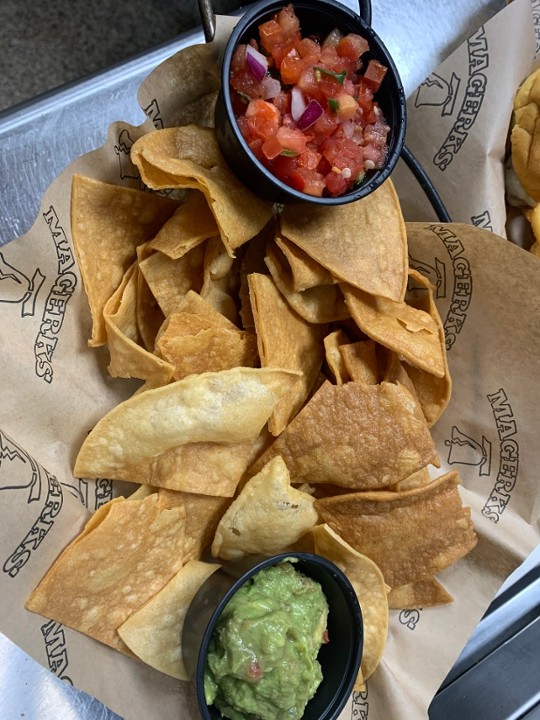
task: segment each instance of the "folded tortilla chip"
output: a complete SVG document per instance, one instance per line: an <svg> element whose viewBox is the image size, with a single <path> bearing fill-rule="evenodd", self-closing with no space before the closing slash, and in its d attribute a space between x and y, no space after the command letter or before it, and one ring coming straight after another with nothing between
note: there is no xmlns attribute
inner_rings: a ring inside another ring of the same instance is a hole
<svg viewBox="0 0 540 720"><path fill-rule="evenodd" d="M314 509L314 500L310 495L292 487L288 470L282 458L278 456L274 458L256 475L245 484L238 496L226 511L217 528L211 550L213 556L228 560L244 557L245 555L261 553L268 556L286 549L297 541L318 522L318 516Z"/></svg>
<svg viewBox="0 0 540 720"><path fill-rule="evenodd" d="M389 610L386 585L381 571L372 560L356 551L326 524L316 526L311 532L314 538L315 552L336 564L345 574L355 590L362 612L364 639L361 666L361 676L358 682L360 685L372 675L381 660L387 641L389 617Z"/></svg>
<svg viewBox="0 0 540 720"><path fill-rule="evenodd" d="M107 369L112 377L135 378L146 380L155 387L165 385L173 378L174 366L168 362L145 349L141 343L137 313L137 287L138 269L135 263L127 272L121 284L104 306L103 313L107 336L107 342L110 354L110 363Z"/></svg>
<svg viewBox="0 0 540 720"><path fill-rule="evenodd" d="M200 588L209 576L219 568L219 564L207 563L192 559L160 591L118 628L118 633L128 648L145 663L166 674L181 680L189 680L182 656L181 638L185 619L191 602Z"/></svg>
<svg viewBox="0 0 540 720"><path fill-rule="evenodd" d="M302 317L310 323L328 323L343 320L350 317L350 312L346 305L339 285L332 284L315 286L301 292L293 290L291 279L287 277L285 265L280 251L275 243L268 243L265 262L276 285L292 308Z"/></svg>
<svg viewBox="0 0 540 720"><path fill-rule="evenodd" d="M470 516L470 508L464 507L458 489L460 482L458 474L454 471L441 476L427 485L403 492L391 492L387 491L356 493L317 500L316 507L325 522L359 552L371 558L381 570L388 586L395 587L430 579L433 575L449 566L471 551L478 542Z"/></svg>
<svg viewBox="0 0 540 720"><path fill-rule="evenodd" d="M285 206L281 216L281 235L298 246L327 270L337 279L369 293L398 301L403 299L407 281L408 258L406 229L396 192L391 181L387 181L365 198L352 203L334 206L296 205Z"/></svg>
<svg viewBox="0 0 540 720"><path fill-rule="evenodd" d="M405 388L388 383L377 385L349 382L338 387L327 381L311 398L283 432L256 462L254 472L272 457L280 455L284 458L294 484L305 482L312 484L328 483L353 489L368 489L385 487L405 478L430 463L438 464L437 452L425 421L414 400Z"/></svg>
<svg viewBox="0 0 540 720"><path fill-rule="evenodd" d="M203 266L204 250L203 246L197 246L178 259L174 260L162 253L156 251L144 259L139 261L139 270L144 277L152 293L156 299L165 317L176 310L187 292L191 290L198 292L201 288L203 280Z"/></svg>
<svg viewBox="0 0 540 720"><path fill-rule="evenodd" d="M194 125L180 126L153 131L139 138L131 148L131 159L138 168L145 183L153 189L178 188L193 188L203 192L219 228L222 239L230 256L234 255L234 250L253 237L266 225L273 212L273 204L262 200L241 184L226 164L219 150L214 130Z"/></svg>
<svg viewBox="0 0 540 720"><path fill-rule="evenodd" d="M216 563L207 563L192 559L150 600L122 624L118 629L118 633L128 648L144 662L157 670L180 680L189 680L182 656L182 631L190 604L201 586L220 566Z"/></svg>
<svg viewBox="0 0 540 720"><path fill-rule="evenodd" d="M349 338L342 329L338 329L325 336L324 340L325 356L328 367L334 377L337 385L341 385L351 380L351 377L344 362L342 354L339 347L349 342Z"/></svg>
<svg viewBox="0 0 540 720"><path fill-rule="evenodd" d="M145 475L159 456L191 443L241 443L255 441L280 398L289 391L299 377L299 373L278 369L236 368L222 372L194 375L166 386L145 391L132 397L113 408L92 430L86 438L76 459L74 472L77 477L105 477L158 485L157 479Z"/></svg>
<svg viewBox="0 0 540 720"><path fill-rule="evenodd" d="M182 507L164 509L159 506L157 493L140 500L126 501L122 498L111 502L100 512L98 521L90 521L91 525L63 551L25 603L26 608L81 632L123 652L129 652L117 633L117 628L161 589L178 572L183 562L185 511Z"/></svg>
<svg viewBox="0 0 540 720"><path fill-rule="evenodd" d="M437 323L428 313L413 307L404 302L397 302L369 294L344 283L341 288L352 317L360 329L368 336L381 345L394 351L412 365L438 377L445 376L445 360Z"/></svg>
<svg viewBox="0 0 540 720"><path fill-rule="evenodd" d="M91 178L74 175L72 182L71 207L71 225L74 248L85 291L89 302L92 319L92 334L88 344L93 347L103 345L106 341L105 323L102 316L104 305L120 284L126 272L135 260L137 246L153 238L162 226L173 214L179 205L177 201L131 188L109 184Z"/></svg>
<svg viewBox="0 0 540 720"><path fill-rule="evenodd" d="M159 251L174 260L178 259L205 240L217 235L219 230L204 194L196 190L188 190L185 199L172 216L159 231L154 239L147 244L151 250Z"/></svg>
<svg viewBox="0 0 540 720"><path fill-rule="evenodd" d="M303 250L288 239L277 234L275 238L275 242L277 246L281 251L283 260L287 261L287 275L291 280L291 287L293 291L300 292L313 287L331 284L337 281L327 269L321 265Z"/></svg>
<svg viewBox="0 0 540 720"><path fill-rule="evenodd" d="M323 360L323 337L327 326L320 324L314 325L301 318L288 304L276 286L271 277L257 273L251 273L248 278L248 282L251 304L255 323L256 337L262 367L281 367L299 371L303 374L296 384L286 396L279 401L269 421L269 428L273 435L279 435L304 404L318 376Z"/></svg>
<svg viewBox="0 0 540 720"><path fill-rule="evenodd" d="M358 382L363 382L367 384L376 384L379 380L379 370L377 354L377 347L375 342L371 340L362 340L352 343L341 344L339 350L345 367L351 379Z"/></svg>
<svg viewBox="0 0 540 720"><path fill-rule="evenodd" d="M405 363L405 369L413 384L415 391L429 426L432 427L442 415L450 400L452 391L452 381L448 366L446 349L444 328L434 298L433 288L430 282L419 272L411 268L409 272L410 280L419 288L413 293L408 294L407 301L410 305L429 314L437 324L440 345L443 362L444 373L441 378L412 364Z"/></svg>

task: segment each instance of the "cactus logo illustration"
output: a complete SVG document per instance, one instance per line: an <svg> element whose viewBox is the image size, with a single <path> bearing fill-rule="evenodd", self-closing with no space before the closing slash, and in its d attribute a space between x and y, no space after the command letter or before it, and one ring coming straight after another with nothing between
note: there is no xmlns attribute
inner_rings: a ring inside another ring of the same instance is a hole
<svg viewBox="0 0 540 720"><path fill-rule="evenodd" d="M37 296L45 278L40 269L36 268L31 278L27 277L24 273L5 260L4 255L0 251L0 302L15 304L20 305L21 317L34 316Z"/></svg>
<svg viewBox="0 0 540 720"><path fill-rule="evenodd" d="M455 424L452 428L452 434L451 439L445 441L446 446L449 447L448 460L448 464L452 465L459 464L471 466L477 466L479 475L489 475L491 467L491 444L483 435L479 441L461 431Z"/></svg>

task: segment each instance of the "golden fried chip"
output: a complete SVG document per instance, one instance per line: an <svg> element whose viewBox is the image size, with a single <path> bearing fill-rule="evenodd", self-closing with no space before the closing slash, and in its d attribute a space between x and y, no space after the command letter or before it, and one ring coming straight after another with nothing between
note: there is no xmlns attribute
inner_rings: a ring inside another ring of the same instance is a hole
<svg viewBox="0 0 540 720"><path fill-rule="evenodd" d="M166 386L145 391L119 404L100 420L86 438L76 460L74 473L78 477L104 477L163 486L151 474L157 463L159 457L172 450L193 443L223 444L255 441L280 398L287 393L298 378L298 372L276 369L236 368L222 372L194 375Z"/></svg>
<svg viewBox="0 0 540 720"><path fill-rule="evenodd" d="M196 190L191 190L186 192L186 198L173 215L161 228L155 238L148 243L150 249L161 252L174 260L178 259L184 255L202 242L218 234L219 230L204 194Z"/></svg>
<svg viewBox="0 0 540 720"><path fill-rule="evenodd" d="M128 649L117 634L117 628L131 615L160 590L181 568L183 560L185 513L184 508L163 509L159 507L157 493L140 500L111 502L106 511L101 511L99 524L93 523L91 529L65 549L27 600L25 607L124 652Z"/></svg>
<svg viewBox="0 0 540 720"><path fill-rule="evenodd" d="M188 291L176 309L176 313L187 313L192 315L196 315L209 321L206 325L206 327L214 326L232 330L238 327L221 313L209 302L198 293L194 291Z"/></svg>
<svg viewBox="0 0 540 720"><path fill-rule="evenodd" d="M351 377L347 369L340 351L340 346L349 343L349 338L342 329L338 329L325 336L324 341L325 356L327 364L335 379L337 385L340 385L351 380Z"/></svg>
<svg viewBox="0 0 540 720"><path fill-rule="evenodd" d="M339 285L332 284L313 287L301 292L294 291L286 274L285 265L281 256L281 252L275 243L270 243L267 248L266 264L275 283L287 301L296 312L307 321L313 323L326 323L343 320L350 317L350 312L345 304L341 290Z"/></svg>
<svg viewBox="0 0 540 720"><path fill-rule="evenodd" d="M272 216L272 204L262 200L241 184L226 164L219 150L213 129L190 125L188 126L167 128L151 132L138 139L131 148L131 159L138 168L145 183L153 189L178 188L193 188L203 192L219 228L222 240L230 255L234 255L234 250L253 237L263 228Z"/></svg>
<svg viewBox="0 0 540 720"><path fill-rule="evenodd" d="M169 449L158 456L136 464L124 471L132 482L149 483L157 487L183 492L226 497L233 496L240 480L249 466L257 440L247 440L243 442L226 443L218 442L192 442Z"/></svg>
<svg viewBox="0 0 540 720"><path fill-rule="evenodd" d="M470 516L470 508L464 508L457 486L461 483L457 472L453 471L441 476L427 485L403 492L390 492L386 491L357 493L316 500L316 508L325 522L358 551L370 557L382 571L386 583L391 587L395 587L428 579L470 552L476 544L477 539Z"/></svg>
<svg viewBox="0 0 540 720"><path fill-rule="evenodd" d="M254 334L241 331L236 328L220 327L213 325L211 321L198 315L183 312L170 315L166 322L164 330L160 332L156 344L156 352L174 367L173 379L178 380L192 374L225 370L240 366L253 368L258 362L257 340ZM275 363L274 367L280 366Z"/></svg>
<svg viewBox="0 0 540 720"><path fill-rule="evenodd" d="M333 530L327 524L316 526L312 531L315 542L315 552L337 565L345 574L353 586L361 607L364 636L360 685L372 675L381 660L386 644L388 630L389 614L386 585L381 571L372 560L356 551Z"/></svg>
<svg viewBox="0 0 540 720"><path fill-rule="evenodd" d="M314 509L314 499L309 495L291 487L289 473L282 457L275 457L256 475L250 479L225 513L218 526L212 546L212 555L227 560L239 558L249 554L258 554L271 555L280 551L293 544L317 523L318 517Z"/></svg>
<svg viewBox="0 0 540 720"><path fill-rule="evenodd" d="M177 260L172 259L160 252L156 252L139 262L139 268L158 303L165 317L175 311L186 293L190 290L199 291L202 285L204 250L203 246L197 246Z"/></svg>
<svg viewBox="0 0 540 720"><path fill-rule="evenodd" d="M316 286L324 285L328 285L336 282L330 271L322 266L299 247L287 239L278 234L275 238L276 245L281 250L283 259L288 263L287 276L291 278L291 287L293 291L300 292Z"/></svg>
<svg viewBox="0 0 540 720"><path fill-rule="evenodd" d="M230 497L207 495L158 488L160 506L169 508L179 506L185 507L186 515L185 540L183 556L184 562L199 558L209 549L219 522L224 513L232 501Z"/></svg>
<svg viewBox="0 0 540 720"><path fill-rule="evenodd" d="M392 350L400 355L410 364L438 377L445 376L445 362L443 350L441 346L438 325L428 313L410 306L404 302L395 302L382 297L376 297L344 283L341 287L346 303L355 322L364 333L381 345Z"/></svg>
<svg viewBox="0 0 540 720"><path fill-rule="evenodd" d="M218 569L221 565L192 560L185 565L160 591L118 628L118 634L129 649L145 663L166 674L181 680L189 680L182 656L181 638L185 619L191 602L199 589L211 574Z"/></svg>
<svg viewBox="0 0 540 720"><path fill-rule="evenodd" d="M376 384L379 380L379 370L378 365L377 350L375 342L371 340L364 340L353 343L343 344L338 348L348 374L352 380L369 384Z"/></svg>
<svg viewBox="0 0 540 720"><path fill-rule="evenodd" d="M432 577L392 588L388 595L388 604L391 609L411 609L435 606L453 602L453 598L438 581L435 577Z"/></svg>
<svg viewBox="0 0 540 720"><path fill-rule="evenodd" d="M327 381L312 397L284 431L256 463L255 470L272 457L280 455L284 458L294 484L305 482L312 484L325 483L356 489L380 488L398 482L428 464L438 462L436 449L424 419L418 412L414 401L406 389L387 383L369 386L362 383L349 382L341 386L336 386Z"/></svg>
<svg viewBox="0 0 540 720"><path fill-rule="evenodd" d="M294 312L277 288L271 277L257 273L251 273L248 278L248 283L252 309L255 323L256 337L262 367L280 367L299 371L303 374L294 387L277 405L269 421L269 428L273 435L279 435L304 404L318 376L323 360L323 336L326 329L325 325L309 323Z"/></svg>
<svg viewBox="0 0 540 720"><path fill-rule="evenodd" d="M407 280L408 257L406 229L396 192L391 181L387 181L365 198L349 204L332 206L296 205L285 206L281 218L281 235L297 245L339 280L366 292L396 301L403 301Z"/></svg>
<svg viewBox="0 0 540 720"><path fill-rule="evenodd" d="M158 332L165 319L165 317L156 299L150 289L142 273L138 270L137 275L136 308L137 324L140 336L144 347L152 353L155 346L155 340Z"/></svg>
<svg viewBox="0 0 540 720"><path fill-rule="evenodd" d="M452 390L452 381L448 366L445 342L444 328L434 300L432 285L422 274L412 268L409 273L411 281L419 288L409 293L407 301L410 305L429 314L437 324L440 345L443 362L444 373L442 377L438 377L414 365L406 364L405 369L412 382L417 397L429 426L433 426L441 416L450 401Z"/></svg>
<svg viewBox="0 0 540 720"><path fill-rule="evenodd" d="M429 484L431 480L429 469L426 467L412 474L407 478L389 487L390 490L400 492L417 488Z"/></svg>
<svg viewBox="0 0 540 720"><path fill-rule="evenodd" d="M106 341L105 324L102 316L104 305L120 284L126 272L135 260L137 246L154 237L160 228L171 216L178 206L178 202L154 194L120 186L113 185L74 174L72 182L71 205L71 223L74 248L85 291L89 302L92 318L92 335L88 343L92 347L103 345Z"/></svg>
<svg viewBox="0 0 540 720"><path fill-rule="evenodd" d="M136 310L137 299L136 294L138 269L135 263L127 272L121 284L104 306L103 313L107 336L107 341L111 359L108 368L109 373L114 377L137 378L149 381L154 387L167 384L173 376L174 366L165 360L158 357L142 347L138 326Z"/></svg>
<svg viewBox="0 0 540 720"><path fill-rule="evenodd" d="M205 247L203 281L199 294L217 310L236 325L239 319L238 308L236 300L240 284L239 269L239 262L228 255L224 245L219 237L208 239Z"/></svg>

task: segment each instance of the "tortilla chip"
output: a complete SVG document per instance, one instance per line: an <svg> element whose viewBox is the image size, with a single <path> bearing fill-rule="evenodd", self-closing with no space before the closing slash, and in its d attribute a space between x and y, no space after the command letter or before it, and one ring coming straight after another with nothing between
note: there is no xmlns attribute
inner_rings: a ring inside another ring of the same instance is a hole
<svg viewBox="0 0 540 720"><path fill-rule="evenodd" d="M142 273L138 270L137 275L136 308L137 324L139 332L143 345L148 351L153 352L155 345L155 341L158 331L165 319L165 317L156 299L150 289Z"/></svg>
<svg viewBox="0 0 540 720"><path fill-rule="evenodd" d="M204 194L196 190L187 191L185 200L177 209L172 217L165 223L156 236L148 245L150 249L161 252L174 260L178 259L205 240L217 235L219 230Z"/></svg>
<svg viewBox="0 0 540 720"><path fill-rule="evenodd" d="M356 551L325 523L316 527L311 531L315 541L315 552L337 565L345 574L355 590L362 611L364 640L361 667L360 685L371 676L381 660L386 644L388 632L389 615L386 585L381 571L373 561Z"/></svg>
<svg viewBox="0 0 540 720"><path fill-rule="evenodd" d="M171 364L148 351L140 344L141 340L138 326L136 309L137 305L137 281L138 271L135 263L127 272L121 284L105 305L103 310L103 314L107 335L107 341L111 358L108 370L113 377L136 378L147 380L155 387L167 384L173 376L174 368Z"/></svg>
<svg viewBox="0 0 540 720"><path fill-rule="evenodd" d="M456 471L441 476L427 485L403 492L392 492L384 491L348 494L316 500L316 508L325 522L358 551L370 557L381 570L388 585L394 587L429 579L437 572L449 566L471 551L478 542L470 516L470 508L463 507L458 488L460 480Z"/></svg>
<svg viewBox="0 0 540 720"><path fill-rule="evenodd" d="M314 509L314 499L309 495L291 487L289 473L282 457L275 457L256 475L250 479L225 513L218 526L211 550L213 556L228 560L259 553L269 555L279 552L295 542L318 522L318 516Z"/></svg>
<svg viewBox="0 0 540 720"><path fill-rule="evenodd" d="M330 272L332 276L365 292L397 301L403 300L406 287L408 262L406 230L398 198L391 180L387 180L376 190L365 198L352 203L334 206L300 205L285 206L281 216L281 235L295 244Z"/></svg>
<svg viewBox="0 0 540 720"><path fill-rule="evenodd" d="M158 492L160 505L167 508L181 506L186 510L186 517L185 540L183 558L185 563L194 559L200 558L207 549L209 549L219 522L225 511L231 503L231 497L214 496L171 490L160 488Z"/></svg>
<svg viewBox="0 0 540 720"><path fill-rule="evenodd" d="M204 193L219 228L222 240L230 255L234 256L234 250L253 237L260 231L272 216L273 204L260 199L243 185L239 181L226 164L219 150L213 129L190 125L188 126L167 128L151 132L138 139L131 148L131 159L138 168L144 182L153 189L177 188L194 188Z"/></svg>
<svg viewBox="0 0 540 720"><path fill-rule="evenodd" d="M407 301L410 305L429 314L437 325L444 370L443 377L438 377L416 366L407 364L405 369L413 384L418 399L429 426L432 427L442 415L450 400L452 391L452 381L448 366L446 349L444 328L434 300L433 288L430 282L418 272L412 269L409 273L411 280L420 287L413 297L410 292Z"/></svg>
<svg viewBox="0 0 540 720"><path fill-rule="evenodd" d="M217 327L209 320L198 315L183 312L170 315L156 342L156 352L174 367L173 380L179 380L192 374L225 370L240 366L247 367L254 367L258 360L256 336L234 328ZM274 363L274 367L280 366Z"/></svg>
<svg viewBox="0 0 540 720"><path fill-rule="evenodd" d="M26 608L81 632L125 653L127 649L117 633L117 628L161 589L181 568L184 540L185 512L184 508L164 509L159 508L157 493L142 500L113 502L107 510L100 513L102 520L68 546L55 562L25 603Z"/></svg>
<svg viewBox="0 0 540 720"><path fill-rule="evenodd" d="M71 208L71 224L74 250L92 315L92 334L88 343L92 348L106 343L106 332L102 312L107 301L120 284L126 272L135 260L137 246L153 238L160 228L172 216L179 202L150 193L114 185L74 174L72 181Z"/></svg>
<svg viewBox="0 0 540 720"><path fill-rule="evenodd" d="M204 298L217 310L236 325L239 319L237 301L238 292L240 284L239 269L239 262L228 255L225 247L218 236L208 240L205 247L203 281L199 294Z"/></svg>
<svg viewBox="0 0 540 720"><path fill-rule="evenodd" d="M363 382L367 384L375 384L379 382L379 372L377 352L377 348L375 342L371 340L364 340L353 343L343 344L338 348L344 365L350 378L357 382Z"/></svg>
<svg viewBox="0 0 540 720"><path fill-rule="evenodd" d="M323 362L323 336L327 326L319 324L315 325L309 323L295 313L283 297L270 277L257 273L252 273L248 278L251 305L255 322L256 338L262 367L280 367L299 371L303 374L294 387L278 404L273 412L269 421L269 428L273 435L279 435L304 404L316 380Z"/></svg>
<svg viewBox="0 0 540 720"><path fill-rule="evenodd" d="M171 490L226 497L233 496L240 480L249 466L252 457L255 440L247 440L243 442L228 443L214 442L192 442L169 449L158 456L128 467L124 472L128 475L131 482L148 483L160 488L167 488Z"/></svg>
<svg viewBox="0 0 540 720"><path fill-rule="evenodd" d="M438 463L436 449L424 419L417 411L414 401L405 388L387 383L369 386L362 383L350 382L338 387L327 381L310 400L257 462L254 471L274 456L281 455L287 464L294 484L305 482L312 484L327 483L359 490L385 487L405 478L430 463Z"/></svg>
<svg viewBox="0 0 540 720"><path fill-rule="evenodd" d="M435 577L430 578L395 587L391 589L388 595L388 604L391 609L413 609L448 604L453 602L453 598L438 581Z"/></svg>
<svg viewBox="0 0 540 720"><path fill-rule="evenodd" d="M197 592L209 576L218 569L220 565L191 560L151 599L118 628L118 634L130 650L148 665L166 674L181 680L189 680L182 656L181 638L185 618L191 602Z"/></svg>
<svg viewBox="0 0 540 720"><path fill-rule="evenodd" d="M193 443L240 443L254 441L267 421L277 402L288 391L298 378L298 374L288 370L237 368L221 372L194 375L166 386L145 391L119 404L100 420L86 438L76 459L74 472L77 477L104 477L158 485L147 473L158 457L173 449Z"/></svg>
<svg viewBox="0 0 540 720"><path fill-rule="evenodd" d="M431 478L428 467L426 467L412 474L407 478L389 487L389 489L396 492L400 492L424 486L431 482Z"/></svg>
<svg viewBox="0 0 540 720"><path fill-rule="evenodd" d="M148 284L152 293L156 299L165 317L175 311L189 290L200 291L202 284L204 250L202 246L197 246L177 260L173 260L163 253L155 252L145 259L139 262L139 269Z"/></svg>
<svg viewBox="0 0 540 720"><path fill-rule="evenodd" d="M275 238L276 245L281 250L283 259L287 261L288 265L288 269L287 276L291 278L291 287L293 291L300 292L310 288L322 285L327 285L336 282L334 278L330 272L311 257L299 247L287 239L278 234Z"/></svg>
<svg viewBox="0 0 540 720"><path fill-rule="evenodd" d="M345 304L341 290L339 285L332 284L313 287L301 292L294 291L286 274L285 265L276 244L271 242L267 248L265 262L276 285L292 308L303 318L311 323L328 323L343 320L350 317L350 312Z"/></svg>
<svg viewBox="0 0 540 720"><path fill-rule="evenodd" d="M444 352L441 346L438 325L430 315L403 302L396 302L380 297L375 297L349 285L341 285L345 301L355 322L364 333L381 345L392 350L400 355L410 364L438 377L445 376L445 363Z"/></svg>
<svg viewBox="0 0 540 720"><path fill-rule="evenodd" d="M349 338L341 328L330 333L324 337L325 358L329 369L332 374L337 385L340 385L351 380L351 378L344 363L340 350L340 346L349 342Z"/></svg>

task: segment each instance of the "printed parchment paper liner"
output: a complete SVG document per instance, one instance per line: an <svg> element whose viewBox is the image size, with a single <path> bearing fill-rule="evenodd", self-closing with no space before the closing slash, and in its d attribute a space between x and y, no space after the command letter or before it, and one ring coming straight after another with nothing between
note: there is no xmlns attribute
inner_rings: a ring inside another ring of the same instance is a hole
<svg viewBox="0 0 540 720"><path fill-rule="evenodd" d="M71 175L75 172L137 188L140 181L129 160L129 147L143 133L166 124L175 110L176 82L171 79L174 57L155 70L141 88L139 98L150 119L139 128L120 122L111 126L105 146L78 159L53 182L43 199L38 218L28 234L5 246L0 253L1 412L0 421L0 473L1 631L54 674L90 694L128 720L146 720L158 711L162 720L197 717L192 689L82 635L24 610L23 602L61 550L80 531L92 510L129 488L106 480L90 481L72 477L73 460L84 436L109 408L132 393L136 384L106 376L107 350L88 350L89 314L71 244L69 213ZM454 384L453 400L433 431L444 467L461 471L463 500L471 506L480 542L471 555L438 576L456 602L441 608L393 611L384 660L363 693L354 693L341 718L426 718L428 704L504 579L528 556L538 543L539 490L536 475L537 413L535 387L540 351L540 267L538 260L503 238L469 224L425 222L408 225L411 264L432 280L447 336L448 358ZM491 39L494 25L507 41L510 26L521 42L512 46L524 56L511 61L521 64L499 88L500 98L510 96L531 67L534 44L525 42L531 28L530 8L525 0L517 0L483 28ZM499 217L504 197L496 197L489 217ZM437 183L446 201L452 194L453 184ZM495 35L488 46L505 53L504 42L495 43ZM403 207L407 218L414 218L407 196Z"/></svg>

